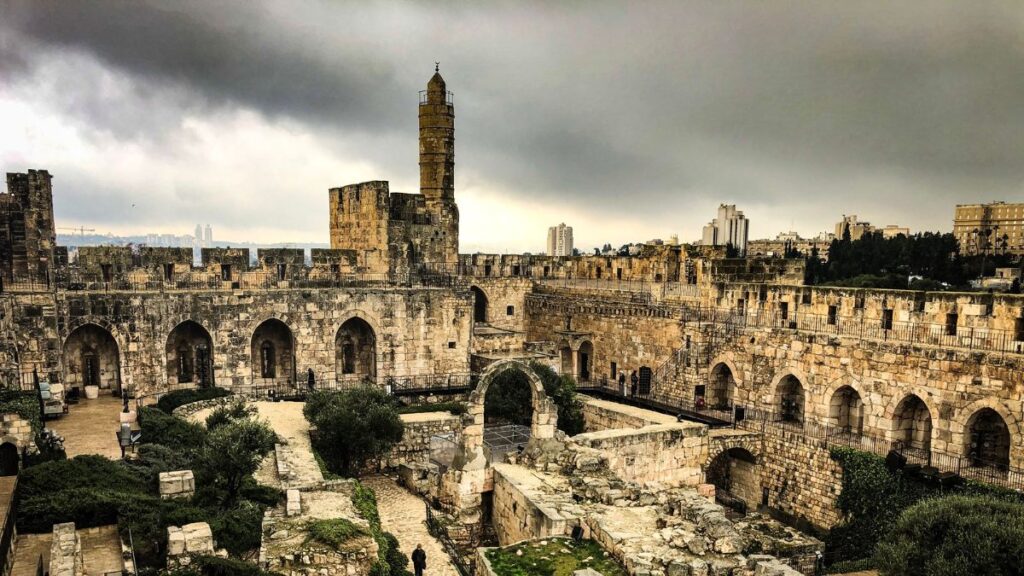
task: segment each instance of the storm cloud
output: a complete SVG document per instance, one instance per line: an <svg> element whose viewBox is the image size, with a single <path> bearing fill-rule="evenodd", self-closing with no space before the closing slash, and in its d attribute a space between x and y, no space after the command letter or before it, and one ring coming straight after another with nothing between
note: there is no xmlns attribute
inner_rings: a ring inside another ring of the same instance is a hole
<svg viewBox="0 0 1024 576"><path fill-rule="evenodd" d="M538 3L56 2L0 0L0 169L48 168L55 176L56 211L62 225L88 225L101 230L187 233L196 222L210 222L222 237L253 241L327 241L326 189L360 180L388 179L394 190L417 191L416 103L436 60L455 95L457 130L456 196L461 208L463 250L540 250L546 227L564 221L575 226L578 245L621 243L677 233L682 240L695 239L719 202L737 203L752 221L751 237L765 237L793 228L808 236L829 228L845 212L879 224L898 223L915 229L950 230L954 203L996 199L1021 200L1024 183L1024 19L1019 2L790 2Z"/></svg>

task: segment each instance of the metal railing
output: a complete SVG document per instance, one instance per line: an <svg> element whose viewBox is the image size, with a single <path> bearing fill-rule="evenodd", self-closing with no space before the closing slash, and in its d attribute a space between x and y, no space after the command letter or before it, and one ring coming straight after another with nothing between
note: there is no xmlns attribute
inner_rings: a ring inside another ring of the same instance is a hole
<svg viewBox="0 0 1024 576"><path fill-rule="evenodd" d="M860 315L826 315L794 311L785 313L760 307L749 309L687 307L683 314L684 322L703 322L735 328L765 328L850 337L887 342L1006 353L1024 353L1024 341L1017 339L1023 335L1014 330L1007 330L921 321L890 321L880 318L866 318Z"/></svg>
<svg viewBox="0 0 1024 576"><path fill-rule="evenodd" d="M522 450L529 441L531 436L529 426L510 424L506 425L484 427L483 443L486 450L487 460L492 463L504 462L506 456L509 452Z"/></svg>

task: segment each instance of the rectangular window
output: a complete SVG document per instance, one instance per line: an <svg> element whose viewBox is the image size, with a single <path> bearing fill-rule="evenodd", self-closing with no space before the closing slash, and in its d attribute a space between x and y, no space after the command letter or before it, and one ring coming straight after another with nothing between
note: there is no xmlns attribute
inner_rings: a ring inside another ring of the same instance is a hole
<svg viewBox="0 0 1024 576"><path fill-rule="evenodd" d="M279 263L277 266L277 276L279 281L282 281L286 279L287 268L287 264Z"/></svg>
<svg viewBox="0 0 1024 576"><path fill-rule="evenodd" d="M1024 341L1024 317L1015 319L1014 337L1015 341Z"/></svg>
<svg viewBox="0 0 1024 576"><path fill-rule="evenodd" d="M883 330L891 330L893 326L893 309L884 309L883 312L882 322L882 326Z"/></svg>
<svg viewBox="0 0 1024 576"><path fill-rule="evenodd" d="M865 300L863 295L857 295L855 298L855 309L861 310L864 308L865 304Z"/></svg>
<svg viewBox="0 0 1024 576"><path fill-rule="evenodd" d="M102 280L104 282L111 282L112 278L112 268L111 264L101 264L101 268Z"/></svg>
<svg viewBox="0 0 1024 576"><path fill-rule="evenodd" d="M616 271L616 276L617 280L621 280L622 278L622 268L617 268Z"/></svg>
<svg viewBox="0 0 1024 576"><path fill-rule="evenodd" d="M330 271L333 276L337 276L340 275L340 265L336 263L330 265Z"/></svg>
<svg viewBox="0 0 1024 576"><path fill-rule="evenodd" d="M231 265L227 264L221 264L220 269L221 267L221 279L224 281L230 281L232 278L231 269Z"/></svg>
<svg viewBox="0 0 1024 576"><path fill-rule="evenodd" d="M448 344L448 348L451 349L455 349L456 347L456 342L454 341L449 341Z"/></svg>
<svg viewBox="0 0 1024 576"><path fill-rule="evenodd" d="M828 325L837 325L837 319L838 309L836 305L829 305L828 310L828 317L827 321Z"/></svg>
<svg viewBox="0 0 1024 576"><path fill-rule="evenodd" d="M491 276L492 267L490 264L486 264L485 267L485 276Z"/></svg>
<svg viewBox="0 0 1024 576"><path fill-rule="evenodd" d="M520 266L515 264L512 268L512 275L515 276L519 276L520 274Z"/></svg>
<svg viewBox="0 0 1024 576"><path fill-rule="evenodd" d="M509 305L511 306L507 306L506 311L507 316L513 316L515 312L514 306Z"/></svg>
<svg viewBox="0 0 1024 576"><path fill-rule="evenodd" d="M164 266L164 277L166 282L172 282L174 278L174 263L166 263Z"/></svg>
<svg viewBox="0 0 1024 576"><path fill-rule="evenodd" d="M958 314L954 313L947 313L946 316L946 322L945 329L947 335L953 336L957 335Z"/></svg>
<svg viewBox="0 0 1024 576"><path fill-rule="evenodd" d="M543 277L548 277L550 273L550 267L548 266L544 266L543 269Z"/></svg>
<svg viewBox="0 0 1024 576"><path fill-rule="evenodd" d="M738 299L736 308L739 315L745 315L745 300L743 299Z"/></svg>
<svg viewBox="0 0 1024 576"><path fill-rule="evenodd" d="M915 301L915 312L923 312L925 311L925 307L926 301L922 298Z"/></svg>
<svg viewBox="0 0 1024 576"><path fill-rule="evenodd" d="M787 302L780 302L780 316L782 320L787 320L789 311Z"/></svg>
<svg viewBox="0 0 1024 576"><path fill-rule="evenodd" d="M802 295L802 304L804 304L808 305L812 303L812 296L810 292L804 292Z"/></svg>
<svg viewBox="0 0 1024 576"><path fill-rule="evenodd" d="M614 381L617 377L617 363L613 361L613 362L610 363L610 378Z"/></svg>

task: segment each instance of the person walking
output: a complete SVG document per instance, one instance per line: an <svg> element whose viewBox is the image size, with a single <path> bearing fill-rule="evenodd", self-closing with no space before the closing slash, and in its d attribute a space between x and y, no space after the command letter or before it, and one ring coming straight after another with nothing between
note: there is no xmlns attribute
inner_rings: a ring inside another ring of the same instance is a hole
<svg viewBox="0 0 1024 576"><path fill-rule="evenodd" d="M626 384L625 386L626 379L625 372L619 372L618 379L619 386L619 390L621 395L625 396L626 392Z"/></svg>
<svg viewBox="0 0 1024 576"><path fill-rule="evenodd" d="M415 576L423 576L424 571L426 568L426 556L425 552L422 548L422 544L417 544L416 549L412 552L411 557L414 569Z"/></svg>
<svg viewBox="0 0 1024 576"><path fill-rule="evenodd" d="M631 379L631 396L635 397L637 394L639 378L637 373L635 369L631 374L630 381Z"/></svg>

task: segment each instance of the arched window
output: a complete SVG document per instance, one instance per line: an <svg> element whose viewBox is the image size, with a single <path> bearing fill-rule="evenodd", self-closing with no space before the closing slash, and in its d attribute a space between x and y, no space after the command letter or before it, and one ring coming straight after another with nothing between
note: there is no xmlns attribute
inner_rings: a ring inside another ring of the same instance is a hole
<svg viewBox="0 0 1024 576"><path fill-rule="evenodd" d="M269 341L264 341L261 345L261 376L264 378L276 378L276 366L275 349L273 343Z"/></svg>
<svg viewBox="0 0 1024 576"><path fill-rule="evenodd" d="M803 422L804 416L804 389L800 381L794 375L787 375L778 384L777 398L778 407L783 421L794 422Z"/></svg>
<svg viewBox="0 0 1024 576"><path fill-rule="evenodd" d="M82 373L83 385L88 386L98 386L100 383L100 365L95 350L90 347L83 349L82 356Z"/></svg>

